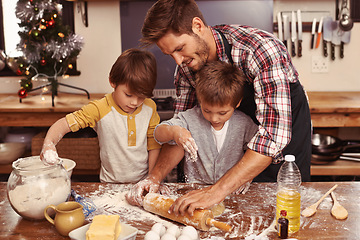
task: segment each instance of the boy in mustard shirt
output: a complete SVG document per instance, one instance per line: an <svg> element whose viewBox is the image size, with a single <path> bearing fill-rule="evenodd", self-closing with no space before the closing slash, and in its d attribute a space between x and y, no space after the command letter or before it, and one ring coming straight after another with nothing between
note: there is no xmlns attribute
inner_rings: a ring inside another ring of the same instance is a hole
<svg viewBox="0 0 360 240"><path fill-rule="evenodd" d="M75 132L82 128L91 127L96 131L99 139L101 166L100 173L100 182L123 183L136 182L144 178L153 167L160 151L161 146L154 140L153 133L155 126L159 124L160 118L156 110L156 104L150 98L156 83L157 72L156 71L156 60L152 53L136 49L129 49L122 53L113 65L109 75L109 80L110 84L114 90L112 93L106 94L104 98L90 102L79 110L69 114L65 117L60 119L50 127L44 140L42 151L40 156L42 160L49 164L53 164L59 161L55 146L63 137L67 133L71 131Z"/></svg>

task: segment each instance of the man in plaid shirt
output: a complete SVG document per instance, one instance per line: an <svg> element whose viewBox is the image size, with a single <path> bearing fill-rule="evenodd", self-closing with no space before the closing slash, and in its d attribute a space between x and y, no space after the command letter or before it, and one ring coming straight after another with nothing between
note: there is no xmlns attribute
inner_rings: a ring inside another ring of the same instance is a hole
<svg viewBox="0 0 360 240"><path fill-rule="evenodd" d="M231 62L245 73L248 81L246 93L239 108L250 116L258 126L258 131L248 145L248 149L242 159L232 168L214 185L195 191L190 192L177 200L171 208L173 212L182 214L186 211L191 214L195 208L207 208L222 201L226 196L250 181L276 181L277 173L286 154L295 155L297 164L301 172L303 181L310 181L311 139L311 124L310 113L306 94L299 81L298 74L291 61L290 56L285 46L271 34L264 31L246 26L232 25L207 26L202 15L194 0L158 0L147 13L142 30L143 37L141 40L144 45L156 44L164 54L169 55L176 61L175 83L177 94L177 98L175 102L175 113L194 107L197 103L195 89L194 74L209 61L222 61ZM144 190L151 191L157 191L161 181L181 160L184 154L181 147L164 145L154 169L144 181L137 184L134 196L135 204L141 205L142 201L140 195Z"/></svg>

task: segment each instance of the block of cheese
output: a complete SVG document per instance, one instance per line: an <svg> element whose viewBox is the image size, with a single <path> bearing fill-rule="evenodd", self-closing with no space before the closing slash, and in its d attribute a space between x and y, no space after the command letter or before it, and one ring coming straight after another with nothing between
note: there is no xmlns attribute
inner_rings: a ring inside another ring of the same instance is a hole
<svg viewBox="0 0 360 240"><path fill-rule="evenodd" d="M92 223L91 223L89 228L86 233L86 240L116 240L118 237L121 231L121 226L119 220L119 215L96 215L93 219Z"/></svg>

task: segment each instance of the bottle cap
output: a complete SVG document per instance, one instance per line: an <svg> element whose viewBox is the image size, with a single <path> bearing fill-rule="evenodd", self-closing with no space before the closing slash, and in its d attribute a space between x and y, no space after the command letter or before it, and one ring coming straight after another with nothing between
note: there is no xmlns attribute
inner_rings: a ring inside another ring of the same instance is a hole
<svg viewBox="0 0 360 240"><path fill-rule="evenodd" d="M293 155L286 155L285 157L285 161L290 162L291 162L295 161L295 156Z"/></svg>
<svg viewBox="0 0 360 240"><path fill-rule="evenodd" d="M281 210L280 213L280 215L286 217L287 213L287 211L285 210Z"/></svg>

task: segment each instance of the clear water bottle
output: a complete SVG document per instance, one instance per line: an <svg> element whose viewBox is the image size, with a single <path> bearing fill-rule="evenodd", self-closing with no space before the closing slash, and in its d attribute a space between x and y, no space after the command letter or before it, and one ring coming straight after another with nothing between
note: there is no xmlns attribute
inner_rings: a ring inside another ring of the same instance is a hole
<svg viewBox="0 0 360 240"><path fill-rule="evenodd" d="M278 186L277 193L276 216L276 222L281 217L280 210L286 210L289 223L289 233L294 233L298 231L300 227L300 216L301 198L300 194L301 176L300 172L295 162L295 156L291 155L285 155L285 161L278 172L277 179Z"/></svg>

